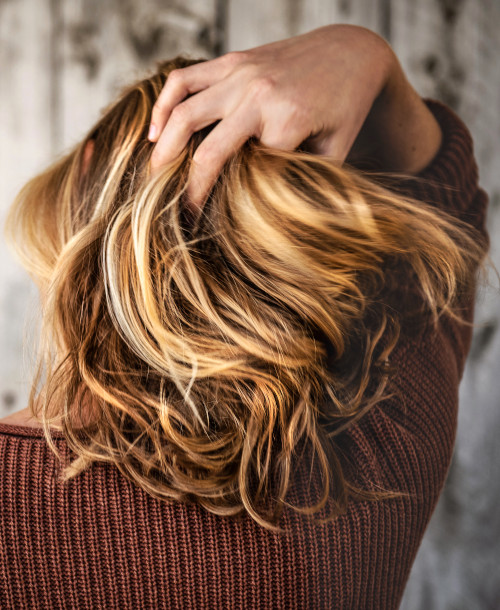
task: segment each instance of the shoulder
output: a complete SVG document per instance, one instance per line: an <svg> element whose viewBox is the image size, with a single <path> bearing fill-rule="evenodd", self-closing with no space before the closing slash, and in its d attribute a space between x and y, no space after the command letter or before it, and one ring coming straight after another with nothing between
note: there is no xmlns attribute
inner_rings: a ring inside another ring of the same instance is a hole
<svg viewBox="0 0 500 610"><path fill-rule="evenodd" d="M14 412L3 418L0 418L0 424L4 424L16 426L23 426L37 428L41 428L40 422L33 418L30 412L28 406L27 408Z"/></svg>

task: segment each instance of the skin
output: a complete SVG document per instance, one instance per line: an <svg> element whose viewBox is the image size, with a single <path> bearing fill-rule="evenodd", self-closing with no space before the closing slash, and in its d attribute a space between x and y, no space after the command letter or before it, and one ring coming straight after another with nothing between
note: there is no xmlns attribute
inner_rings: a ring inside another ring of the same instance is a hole
<svg viewBox="0 0 500 610"><path fill-rule="evenodd" d="M15 412L4 418L0 419L0 423L11 425L30 427L38 428L42 426L38 421L33 419L30 414L28 407L19 411Z"/></svg>
<svg viewBox="0 0 500 610"><path fill-rule="evenodd" d="M442 138L441 129L423 101L407 80L396 56L384 39L366 28L347 25L331 25L291 38L241 52L229 53L215 59L171 72L152 112L150 140L156 142L151 161L152 170L157 171L180 153L193 133L216 121L220 121L196 150L188 181L188 203L197 209L201 207L226 160L251 136L255 136L268 146L291 151L299 146L315 154L328 155L342 162L355 163L369 157L378 159L382 170L415 174L427 166L439 150ZM25 408L0 420L6 424L36 427L41 426ZM84 159L84 173L92 154L94 142L89 142Z"/></svg>

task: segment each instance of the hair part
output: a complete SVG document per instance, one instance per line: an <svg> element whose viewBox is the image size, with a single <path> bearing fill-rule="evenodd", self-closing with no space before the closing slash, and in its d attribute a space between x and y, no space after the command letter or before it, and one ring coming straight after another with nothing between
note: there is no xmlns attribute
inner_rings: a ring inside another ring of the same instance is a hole
<svg viewBox="0 0 500 610"><path fill-rule="evenodd" d="M252 138L227 162L200 215L194 220L183 204L189 168L195 149L211 127L194 134L183 153L153 178L148 170L153 144L146 138L152 108L171 70L198 62L179 57L160 64L155 74L127 88L77 146L22 189L11 210L6 226L25 266L43 292L43 312L38 364L29 399L29 409L42 423L49 446L58 455L50 428L62 430L75 459L62 470L62 480L70 480L96 462L112 462L126 477L160 500L194 502L221 516L247 513L261 525L274 531L285 506L312 517L331 499L334 507L323 523L346 511L349 497L373 500L401 496L404 492L377 488L363 489L349 481L336 440L374 405L391 395L390 380L396 371L389 357L409 319L435 323L444 314L459 318L454 306L458 297L473 286L476 266L484 260L485 252L471 227L424 203L400 196L353 168L304 152L271 150ZM312 506L295 506L286 501L296 461L307 447L318 460L324 487L319 501ZM94 142L93 154L82 172L88 141ZM270 501L270 512L259 510Z"/></svg>

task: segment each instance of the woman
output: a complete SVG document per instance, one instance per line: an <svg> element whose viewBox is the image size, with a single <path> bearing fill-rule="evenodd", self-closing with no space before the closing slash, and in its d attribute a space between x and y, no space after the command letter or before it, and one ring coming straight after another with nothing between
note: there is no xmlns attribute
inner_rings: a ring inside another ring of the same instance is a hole
<svg viewBox="0 0 500 610"><path fill-rule="evenodd" d="M444 483L453 449L457 410L457 393L471 339L476 275L484 269L489 240L485 227L487 196L479 187L470 134L458 117L440 102L421 99L408 83L390 47L374 33L354 26L329 26L298 37L205 62L177 59L161 64L156 74L128 88L73 150L22 189L7 223L24 263L40 287L43 309L39 367L27 409L0 422L2 551L0 555L1 607L75 607L398 608L417 549Z"/></svg>

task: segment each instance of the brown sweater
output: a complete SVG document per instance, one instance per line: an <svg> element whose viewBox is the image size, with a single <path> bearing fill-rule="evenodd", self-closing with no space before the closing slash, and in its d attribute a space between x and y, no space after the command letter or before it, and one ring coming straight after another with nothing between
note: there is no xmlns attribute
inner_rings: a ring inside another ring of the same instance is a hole
<svg viewBox="0 0 500 610"><path fill-rule="evenodd" d="M114 466L98 464L64 486L57 481L57 464L39 429L0 424L0 609L48 608L52 609L267 608L393 609L399 606L414 558L443 486L451 460L457 422L458 390L473 332L469 327L446 321L437 332L400 340L391 357L400 369L397 383L406 399L406 410L395 397L378 404L345 434L350 459L369 479L387 488L408 491L411 497L371 502L351 502L348 512L329 524L317 526L287 509L280 525L289 532L283 536L264 530L247 516L240 521L218 517L197 506L161 503L124 478ZM478 177L469 130L450 109L436 101L425 100L443 129L443 145L434 160L420 175L435 182L434 186L417 187L411 182L401 184L409 194L442 207L481 229L487 245L489 241L485 226L488 197L478 186ZM315 484L308 490L306 469L299 469L290 502L306 504ZM56 433L58 447L68 451L61 433ZM475 306L472 298L465 305L471 320Z"/></svg>

